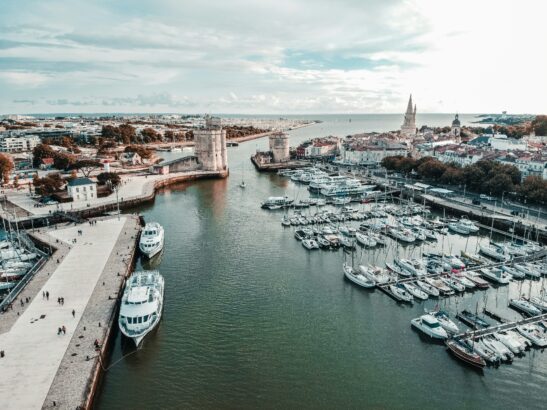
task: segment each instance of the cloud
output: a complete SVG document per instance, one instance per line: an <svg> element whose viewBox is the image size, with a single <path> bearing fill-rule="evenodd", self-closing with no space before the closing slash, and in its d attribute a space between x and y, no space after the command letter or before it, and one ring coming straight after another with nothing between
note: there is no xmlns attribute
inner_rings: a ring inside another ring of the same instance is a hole
<svg viewBox="0 0 547 410"><path fill-rule="evenodd" d="M61 0L29 0L23 4L7 2L2 12L10 16L9 23L0 23L0 104L4 112L24 110L53 111L58 109L123 111L163 109L226 112L402 112L412 91L422 111L543 111L545 107L547 56L537 51L537 40L547 38L546 27L540 19L547 6L533 2L535 13L530 13L531 0L523 0L517 5L506 0L477 2L466 0L442 2L431 0L340 0L334 6L329 0L264 0L257 2L246 0L190 2L180 0L95 2L74 0L68 8ZM523 56L532 56L530 64L523 64ZM519 57L509 58L513 50L518 50Z"/></svg>

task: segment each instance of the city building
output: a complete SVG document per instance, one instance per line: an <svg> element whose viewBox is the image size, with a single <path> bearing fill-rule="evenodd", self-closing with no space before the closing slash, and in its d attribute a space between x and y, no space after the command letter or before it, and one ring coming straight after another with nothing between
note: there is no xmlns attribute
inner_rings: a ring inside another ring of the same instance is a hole
<svg viewBox="0 0 547 410"><path fill-rule="evenodd" d="M97 184L88 178L76 178L69 181L67 185L67 190L68 196L72 198L74 202L85 201L91 200L97 198Z"/></svg>
<svg viewBox="0 0 547 410"><path fill-rule="evenodd" d="M40 144L40 138L35 135L10 135L0 139L0 151L5 152L17 152L32 151L36 145Z"/></svg>
<svg viewBox="0 0 547 410"><path fill-rule="evenodd" d="M407 146L395 141L380 139L376 139L359 142L359 140L342 144L340 151L340 155L342 162L347 163L367 165L378 165L385 157L396 156L407 156L409 151Z"/></svg>
<svg viewBox="0 0 547 410"><path fill-rule="evenodd" d="M461 132L461 125L458 113L457 115L456 113L455 118L452 123L451 130L451 134L453 137L457 137L459 139Z"/></svg>
<svg viewBox="0 0 547 410"><path fill-rule="evenodd" d="M407 137L414 138L416 135L416 104L413 108L412 95L410 95L406 112L404 117L404 121L401 127L401 135Z"/></svg>

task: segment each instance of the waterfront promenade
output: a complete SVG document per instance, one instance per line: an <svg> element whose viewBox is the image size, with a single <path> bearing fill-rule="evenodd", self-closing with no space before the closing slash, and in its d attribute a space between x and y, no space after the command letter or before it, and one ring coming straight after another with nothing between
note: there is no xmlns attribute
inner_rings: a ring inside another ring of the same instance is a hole
<svg viewBox="0 0 547 410"><path fill-rule="evenodd" d="M36 294L19 314L8 328L2 326L0 337L0 350L5 351L5 357L0 358L0 366L4 377L0 378L0 400L3 409L36 409L44 407L75 408L85 402L91 391L90 382L94 377L97 360L94 343L95 339L104 344L120 287L129 268L138 232L138 218L131 216L99 220L94 224L73 225L38 233L41 237L49 236L52 241L60 240L65 253ZM13 310L19 309L20 299L14 303ZM67 332L58 334L58 329L64 326ZM58 256L56 251L52 258L56 265ZM57 302L60 297L64 298L64 304ZM49 300L42 295L49 292Z"/></svg>

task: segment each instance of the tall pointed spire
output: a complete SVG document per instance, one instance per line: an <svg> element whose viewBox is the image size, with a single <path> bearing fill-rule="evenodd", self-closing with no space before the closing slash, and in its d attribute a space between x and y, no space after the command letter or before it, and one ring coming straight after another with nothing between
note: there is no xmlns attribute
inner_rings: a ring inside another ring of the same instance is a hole
<svg viewBox="0 0 547 410"><path fill-rule="evenodd" d="M401 127L401 134L405 136L416 137L416 114L417 108L415 104L413 104L412 98L412 94L410 94L407 109L404 117L404 121Z"/></svg>

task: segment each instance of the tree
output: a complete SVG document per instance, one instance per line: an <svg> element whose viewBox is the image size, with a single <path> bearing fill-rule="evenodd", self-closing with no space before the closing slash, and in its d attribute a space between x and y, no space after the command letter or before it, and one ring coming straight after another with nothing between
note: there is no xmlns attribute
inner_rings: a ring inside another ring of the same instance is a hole
<svg viewBox="0 0 547 410"><path fill-rule="evenodd" d="M35 168L39 168L42 163L43 158L54 158L56 153L50 146L42 143L43 144L38 144L33 150L33 167Z"/></svg>
<svg viewBox="0 0 547 410"><path fill-rule="evenodd" d="M540 204L547 204L547 181L542 179L540 176L528 176L523 182L519 190L521 195L527 198L529 201Z"/></svg>
<svg viewBox="0 0 547 410"><path fill-rule="evenodd" d="M64 186L65 182L59 173L51 173L40 179L36 173L33 179L33 184L37 193L43 196L47 196L59 191Z"/></svg>
<svg viewBox="0 0 547 410"><path fill-rule="evenodd" d="M423 162L422 164L418 166L416 170L419 175L426 179L438 181L440 179L447 169L448 166L436 159L431 158L427 161Z"/></svg>
<svg viewBox="0 0 547 410"><path fill-rule="evenodd" d="M141 158L145 159L149 159L152 155L152 151L143 146L135 145L129 145L125 148L124 152L136 152Z"/></svg>
<svg viewBox="0 0 547 410"><path fill-rule="evenodd" d="M14 168L14 165L12 159L9 155L5 154L0 154L0 177L5 185L9 182L10 175Z"/></svg>
<svg viewBox="0 0 547 410"><path fill-rule="evenodd" d="M55 152L53 157L54 161L53 164L55 168L61 170L65 170L69 168L74 162L75 161L73 156L66 154L58 152Z"/></svg>
<svg viewBox="0 0 547 410"><path fill-rule="evenodd" d="M71 168L74 169L81 171L84 177L89 177L89 176L94 169L98 169L102 166L101 162L91 159L82 159L75 162L71 165Z"/></svg>
<svg viewBox="0 0 547 410"><path fill-rule="evenodd" d="M160 134L155 130L151 128L144 128L141 132L142 137L144 142L153 142L159 140L161 140L161 134Z"/></svg>
<svg viewBox="0 0 547 410"><path fill-rule="evenodd" d="M120 184L121 180L120 176L116 173L108 172L104 172L97 175L97 180L100 185L110 184L112 187L116 187Z"/></svg>
<svg viewBox="0 0 547 410"><path fill-rule="evenodd" d="M175 137L175 133L171 130L166 130L164 134L164 139L168 141L173 142Z"/></svg>
<svg viewBox="0 0 547 410"><path fill-rule="evenodd" d="M129 144L136 141L136 132L134 127L128 124L123 124L118 127L121 140L122 144Z"/></svg>
<svg viewBox="0 0 547 410"><path fill-rule="evenodd" d="M533 121L532 120L531 126L535 134L539 136L547 136L547 116L545 115L537 115Z"/></svg>

